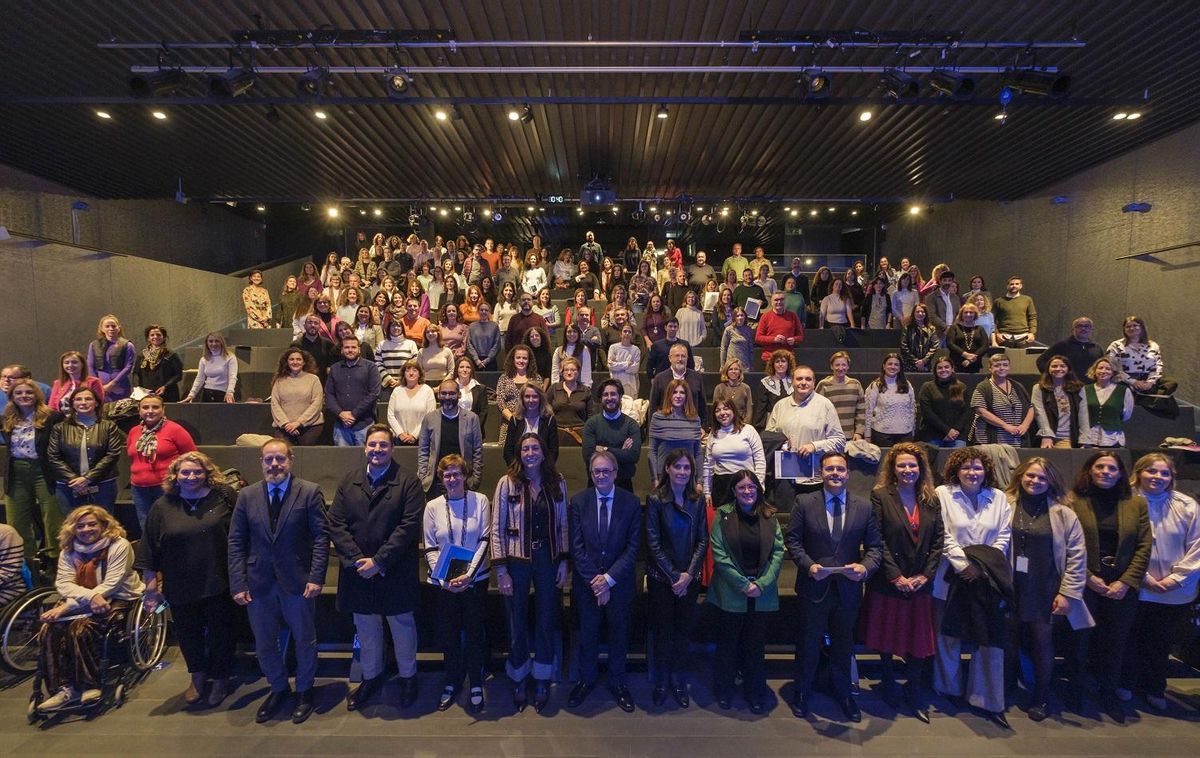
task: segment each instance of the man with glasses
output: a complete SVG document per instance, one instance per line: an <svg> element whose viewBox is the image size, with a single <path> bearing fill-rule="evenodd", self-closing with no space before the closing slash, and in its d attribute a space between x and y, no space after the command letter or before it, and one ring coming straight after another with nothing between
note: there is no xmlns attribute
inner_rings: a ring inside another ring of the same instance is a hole
<svg viewBox="0 0 1200 758"><path fill-rule="evenodd" d="M771 299L771 310L761 316L756 330L755 344L763 350L762 359L768 370L771 355L776 349L794 349L804 341L804 328L799 316L786 308L786 298L783 292L776 292Z"/></svg>
<svg viewBox="0 0 1200 758"><path fill-rule="evenodd" d="M478 415L459 406L460 395L456 380L446 379L438 386L436 395L440 407L428 413L422 423L418 442L417 475L430 500L446 493L444 487L435 473L436 463L449 455L458 455L470 461L466 482L466 490L476 490L481 479L483 460L483 440Z"/></svg>
<svg viewBox="0 0 1200 758"><path fill-rule="evenodd" d="M585 463L589 463L597 452L608 452L617 466L615 486L633 492L633 480L640 455L642 437L640 428L635 420L621 412L621 398L625 390L620 381L610 378L602 383L599 390L601 412L589 418L584 425L582 451Z"/></svg>
<svg viewBox="0 0 1200 758"><path fill-rule="evenodd" d="M615 485L618 463L612 451L598 450L589 459L590 473L594 486L576 494L568 503L568 526L573 567L572 597L580 617L579 681L569 694L568 707L575 708L582 704L595 687L598 679L600 631L601 621L607 622L609 688L621 709L627 713L635 710L632 696L625 682L629 619L635 592L635 563L640 543L641 523L640 503L635 495Z"/></svg>
<svg viewBox="0 0 1200 758"><path fill-rule="evenodd" d="M1094 326L1092 319L1086 316L1080 316L1073 321L1071 336L1054 344L1037 358L1038 371L1045 372L1051 359L1055 356L1061 356L1065 358L1077 377L1082 380L1096 360L1104 355L1104 350L1096 343L1092 341Z"/></svg>
<svg viewBox="0 0 1200 758"><path fill-rule="evenodd" d="M32 374L28 368L20 364L11 364L0 369L0 413L6 407L9 401L8 394L17 379L30 378ZM51 388L42 382L35 382L42 391L44 397L48 398Z"/></svg>

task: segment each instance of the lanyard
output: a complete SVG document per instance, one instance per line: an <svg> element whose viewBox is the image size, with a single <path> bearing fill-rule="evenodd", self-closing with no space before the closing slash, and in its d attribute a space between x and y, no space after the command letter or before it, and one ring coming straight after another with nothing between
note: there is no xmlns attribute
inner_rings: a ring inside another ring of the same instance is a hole
<svg viewBox="0 0 1200 758"><path fill-rule="evenodd" d="M462 510L460 538L457 542L454 536L454 514L451 505L452 501L447 494L446 501L446 507L448 523L448 527L450 532L451 544L460 546L465 542L465 538L467 514L467 500L466 496L455 500L459 500L463 503Z"/></svg>

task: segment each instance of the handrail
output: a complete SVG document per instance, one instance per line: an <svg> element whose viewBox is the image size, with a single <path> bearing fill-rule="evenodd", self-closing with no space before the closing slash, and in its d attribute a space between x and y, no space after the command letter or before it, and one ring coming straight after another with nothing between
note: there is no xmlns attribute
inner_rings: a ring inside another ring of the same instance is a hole
<svg viewBox="0 0 1200 758"><path fill-rule="evenodd" d="M30 233L9 228L8 230L11 237L15 238L18 237L35 240L48 243L57 244L94 252L98 252L119 257L139 257L132 254L114 251L81 244L70 241L62 240Z"/></svg>
<svg viewBox="0 0 1200 758"><path fill-rule="evenodd" d="M1137 253L1118 257L1114 260L1127 260L1131 259L1144 258L1158 254L1187 248L1200 246L1200 240L1199 240Z"/></svg>

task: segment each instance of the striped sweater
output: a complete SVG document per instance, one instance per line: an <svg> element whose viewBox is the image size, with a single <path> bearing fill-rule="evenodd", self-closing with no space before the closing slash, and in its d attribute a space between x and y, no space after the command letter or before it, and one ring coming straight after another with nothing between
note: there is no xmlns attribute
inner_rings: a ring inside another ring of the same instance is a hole
<svg viewBox="0 0 1200 758"><path fill-rule="evenodd" d="M844 384L837 384L833 377L827 377L819 381L814 390L829 399L836 409L841 427L847 439L856 434L863 435L865 431L865 395L861 382L851 377L846 377Z"/></svg>

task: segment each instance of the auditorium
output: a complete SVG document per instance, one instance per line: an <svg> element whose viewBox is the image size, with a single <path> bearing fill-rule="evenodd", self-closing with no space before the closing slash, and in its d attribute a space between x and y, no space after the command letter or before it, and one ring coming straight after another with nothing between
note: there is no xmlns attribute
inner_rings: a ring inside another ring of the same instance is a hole
<svg viewBox="0 0 1200 758"><path fill-rule="evenodd" d="M9 325L0 352L0 734L12 754L126 754L140 744L179 754L608 756L993 754L1192 755L1200 713L1200 346L1187 315L1200 259L1200 100L1186 94L1200 73L1200 17L1188 3L708 0L469 0L41 3L5 2L0 91L0 314Z"/></svg>

